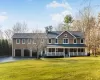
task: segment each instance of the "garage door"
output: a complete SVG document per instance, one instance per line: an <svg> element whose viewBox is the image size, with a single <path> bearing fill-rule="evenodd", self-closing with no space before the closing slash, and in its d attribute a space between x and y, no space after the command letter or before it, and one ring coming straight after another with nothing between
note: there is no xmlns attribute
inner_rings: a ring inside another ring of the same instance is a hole
<svg viewBox="0 0 100 80"><path fill-rule="evenodd" d="M15 49L15 57L21 57L21 49Z"/></svg>
<svg viewBox="0 0 100 80"><path fill-rule="evenodd" d="M32 57L37 57L37 52L32 51Z"/></svg>
<svg viewBox="0 0 100 80"><path fill-rule="evenodd" d="M30 55L30 51L27 49L24 50L24 55L25 57L29 57Z"/></svg>

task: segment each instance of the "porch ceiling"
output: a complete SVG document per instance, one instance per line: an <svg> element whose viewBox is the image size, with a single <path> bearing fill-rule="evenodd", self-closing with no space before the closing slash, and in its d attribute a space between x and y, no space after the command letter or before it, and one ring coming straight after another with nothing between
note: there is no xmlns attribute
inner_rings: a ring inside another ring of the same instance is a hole
<svg viewBox="0 0 100 80"><path fill-rule="evenodd" d="M84 44L48 44L47 47L73 47L71 48L80 47L86 47L86 45Z"/></svg>

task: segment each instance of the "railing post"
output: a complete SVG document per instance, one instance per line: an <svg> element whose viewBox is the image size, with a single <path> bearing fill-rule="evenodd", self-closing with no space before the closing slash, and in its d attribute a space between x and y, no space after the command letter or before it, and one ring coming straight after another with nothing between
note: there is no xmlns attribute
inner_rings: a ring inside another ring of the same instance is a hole
<svg viewBox="0 0 100 80"><path fill-rule="evenodd" d="M69 49L69 58L70 56L70 47Z"/></svg>
<svg viewBox="0 0 100 80"><path fill-rule="evenodd" d="M78 47L77 49L77 57L78 55Z"/></svg>
<svg viewBox="0 0 100 80"><path fill-rule="evenodd" d="M57 56L56 53L56 47L55 50L55 56Z"/></svg>

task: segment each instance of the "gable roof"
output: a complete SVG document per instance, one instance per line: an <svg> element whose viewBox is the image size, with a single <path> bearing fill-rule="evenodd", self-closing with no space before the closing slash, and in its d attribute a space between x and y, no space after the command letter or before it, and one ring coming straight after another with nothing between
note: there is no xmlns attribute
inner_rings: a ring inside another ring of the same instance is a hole
<svg viewBox="0 0 100 80"><path fill-rule="evenodd" d="M48 32L47 36L49 37L47 38L58 38L56 37L60 35L64 32L66 31L50 31L52 32ZM84 38L84 34L80 31L68 31L70 34L77 38Z"/></svg>
<svg viewBox="0 0 100 80"><path fill-rule="evenodd" d="M71 32L67 31L64 31L55 38L57 38L65 32L68 32L69 34L75 38L76 38Z"/></svg>

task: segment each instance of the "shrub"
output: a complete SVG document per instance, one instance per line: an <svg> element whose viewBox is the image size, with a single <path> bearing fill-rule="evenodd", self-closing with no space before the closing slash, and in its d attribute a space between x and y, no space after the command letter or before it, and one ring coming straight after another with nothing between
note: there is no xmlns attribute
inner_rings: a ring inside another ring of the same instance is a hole
<svg viewBox="0 0 100 80"><path fill-rule="evenodd" d="M87 56L90 56L90 53L87 53Z"/></svg>

